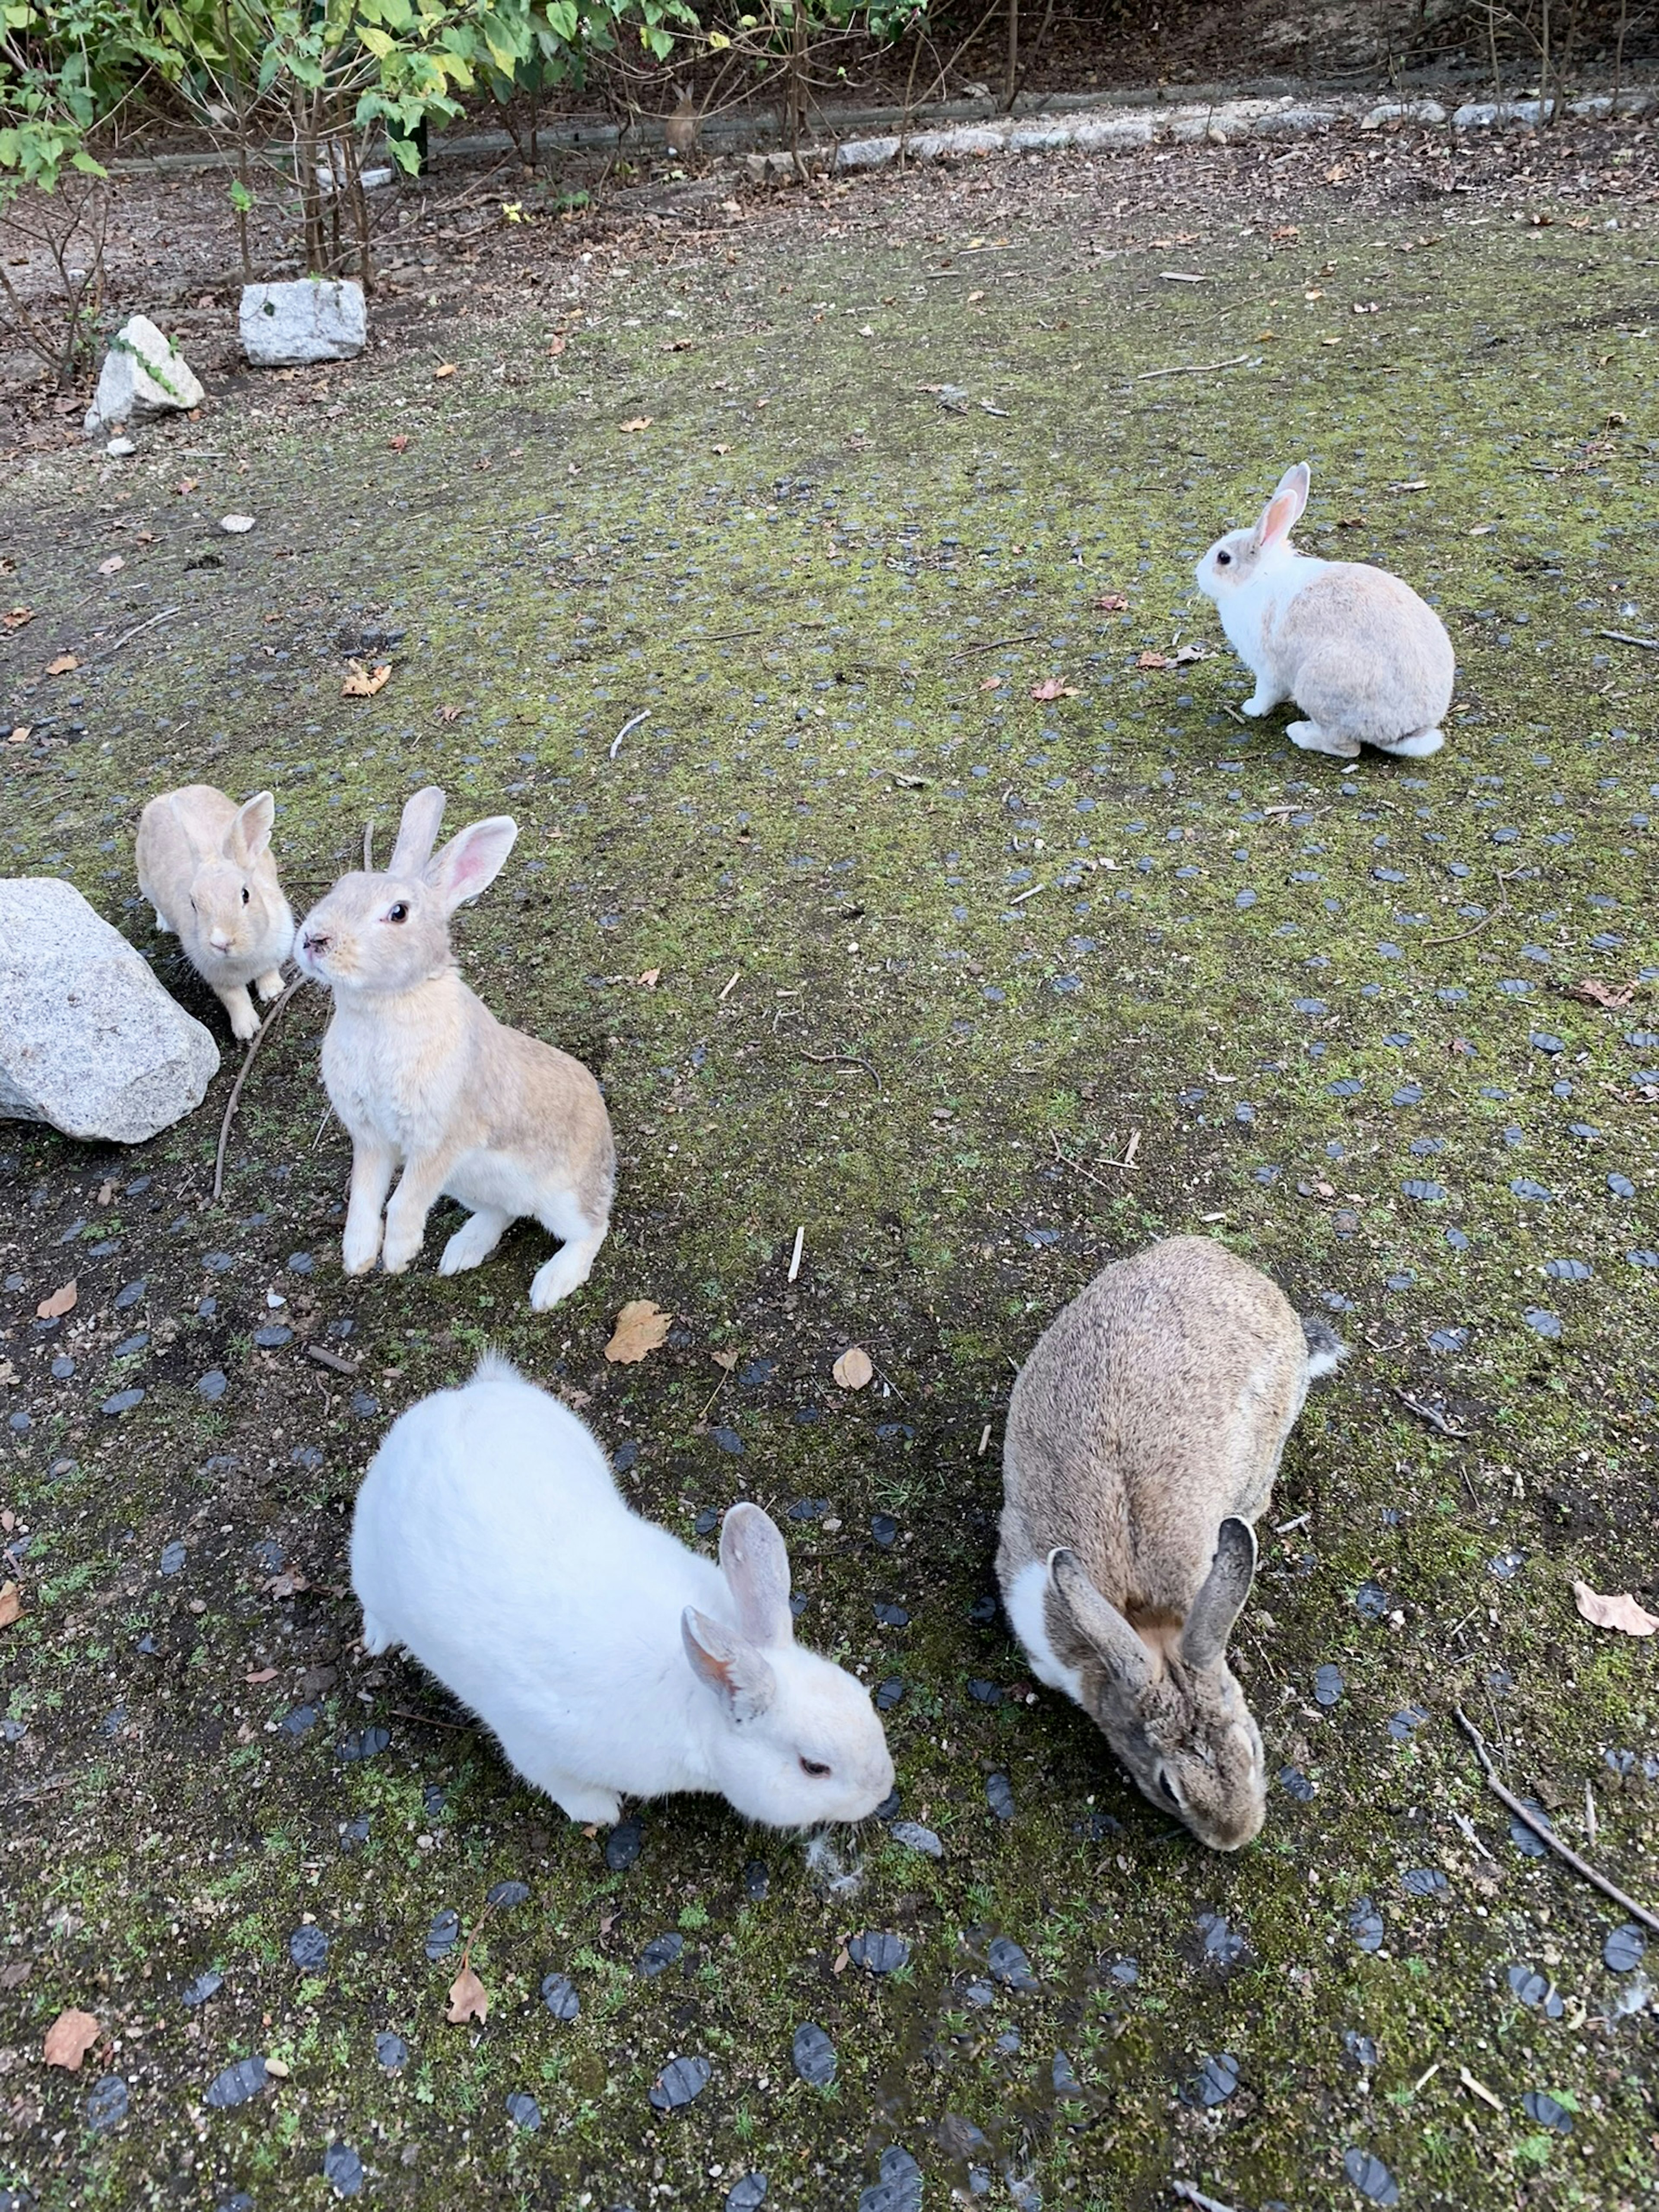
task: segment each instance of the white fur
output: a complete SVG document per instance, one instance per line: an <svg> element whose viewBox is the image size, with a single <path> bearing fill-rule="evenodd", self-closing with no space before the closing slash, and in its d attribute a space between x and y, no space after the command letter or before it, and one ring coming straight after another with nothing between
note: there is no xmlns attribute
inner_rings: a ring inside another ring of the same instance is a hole
<svg viewBox="0 0 1659 2212"><path fill-rule="evenodd" d="M1345 1344L1338 1344L1333 1349L1310 1352L1307 1363L1306 1377L1309 1382L1325 1378L1336 1371L1344 1359L1349 1356L1349 1347Z"/></svg>
<svg viewBox="0 0 1659 2212"><path fill-rule="evenodd" d="M862 1685L829 1661L794 1646L787 1602L787 1562L780 1533L756 1506L734 1506L721 1535L723 1567L632 1512L620 1495L593 1436L568 1408L492 1357L465 1387L427 1397L398 1419L370 1468L357 1500L350 1565L370 1651L401 1644L494 1730L513 1766L579 1821L615 1821L621 1796L716 1790L748 1818L779 1827L866 1818L890 1790L894 1776L881 1723ZM805 1774L803 1759L830 1766L829 1775Z"/></svg>
<svg viewBox="0 0 1659 2212"><path fill-rule="evenodd" d="M1252 696L1242 703L1243 711L1255 717L1268 714L1288 696L1276 686L1271 641L1292 600L1330 566L1324 560L1285 549L1275 558L1264 556L1258 571L1247 582L1217 603L1224 634L1256 682ZM1206 562L1200 562L1195 574L1202 586Z"/></svg>
<svg viewBox="0 0 1659 2212"><path fill-rule="evenodd" d="M1005 1606L1016 1638L1026 1654L1037 1680L1069 1696L1073 1701L1082 1703L1082 1672L1064 1665L1054 1650L1048 1634L1044 1602L1050 1579L1047 1559L1034 1559L1026 1564L1013 1579L1005 1595Z"/></svg>
<svg viewBox="0 0 1659 2212"><path fill-rule="evenodd" d="M154 908L157 930L177 936L193 968L221 1000L238 1040L251 1041L260 1026L249 986L270 1000L283 990L282 966L291 947L294 923L269 846L276 802L268 791L238 805L213 786L194 785L159 795L145 805L135 845L139 889Z"/></svg>

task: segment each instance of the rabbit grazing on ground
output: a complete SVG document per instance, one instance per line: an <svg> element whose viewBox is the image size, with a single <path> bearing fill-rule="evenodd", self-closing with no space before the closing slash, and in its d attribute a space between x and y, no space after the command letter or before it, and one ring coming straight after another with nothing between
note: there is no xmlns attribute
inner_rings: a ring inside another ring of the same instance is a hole
<svg viewBox="0 0 1659 2212"><path fill-rule="evenodd" d="M576 1060L497 1021L462 980L450 947L449 919L458 906L483 892L505 862L518 833L509 817L475 823L432 856L445 794L429 787L409 799L386 873L349 872L304 919L295 951L303 972L331 989L335 1007L322 1050L322 1074L332 1106L353 1139L354 1155L342 1258L347 1275L368 1273L380 1254L388 1273L404 1271L421 1248L429 1208L446 1193L470 1210L471 1218L447 1240L439 1267L446 1276L480 1264L517 1217L532 1214L564 1244L532 1279L531 1304L549 1309L585 1281L607 1232L616 1174L611 1121L597 1082ZM399 1165L403 1172L388 1206L386 1194Z"/></svg>
<svg viewBox="0 0 1659 2212"><path fill-rule="evenodd" d="M370 1654L400 1643L494 1731L514 1768L580 1822L615 1823L621 1796L715 1790L750 1820L781 1828L865 1819L890 1792L894 1773L881 1723L861 1683L831 1662L793 1644L788 1558L779 1529L757 1505L738 1503L724 1517L718 1565L627 1507L593 1436L574 1413L490 1355L465 1387L428 1396L398 1418L370 1467L356 1502L350 1565Z"/></svg>
<svg viewBox="0 0 1659 2212"><path fill-rule="evenodd" d="M1299 1319L1282 1293L1260 1273L1209 1238L1174 1237L1106 1268L1048 1328L1018 1376L1009 1404L1005 1453L1005 1495L997 1566L1006 1613L1039 1680L1066 1692L1091 1715L1146 1797L1177 1815L1211 1849L1235 1850L1255 1837L1264 1820L1266 1782L1261 1740L1225 1656L1226 1642L1251 1588L1257 1553L1252 1525L1266 1506L1284 1444L1313 1379L1333 1371L1346 1350L1321 1318Z"/></svg>
<svg viewBox="0 0 1659 2212"><path fill-rule="evenodd" d="M1403 580L1366 563L1323 561L1294 550L1288 535L1306 507L1310 475L1305 462L1286 471L1255 527L1218 538L1196 566L1197 584L1217 604L1225 635L1257 682L1243 711L1260 716L1291 698L1308 719L1290 723L1286 732L1297 747L1340 758L1356 757L1363 743L1401 757L1420 758L1438 751L1445 741L1439 726L1451 702L1455 676L1454 647L1438 616Z"/></svg>
<svg viewBox="0 0 1659 2212"><path fill-rule="evenodd" d="M295 924L268 846L274 817L274 796L264 791L239 806L216 787L196 784L156 797L145 805L138 825L136 854L139 890L155 908L157 928L178 935L188 959L224 1006L237 1039L252 1040L260 1024L247 988L252 981L267 1000L283 988L280 969L292 946Z"/></svg>

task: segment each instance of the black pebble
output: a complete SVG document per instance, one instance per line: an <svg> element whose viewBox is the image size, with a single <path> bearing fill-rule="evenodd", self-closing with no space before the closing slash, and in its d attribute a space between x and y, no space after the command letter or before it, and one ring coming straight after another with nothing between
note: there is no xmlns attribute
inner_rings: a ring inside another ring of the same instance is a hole
<svg viewBox="0 0 1659 2212"><path fill-rule="evenodd" d="M605 1845L605 1858L607 1868L613 1872L627 1871L638 1860L642 1845L642 1822L637 1815L632 1815L615 1826L609 1832Z"/></svg>
<svg viewBox="0 0 1659 2212"><path fill-rule="evenodd" d="M505 1880L492 1886L487 1893L487 1903L499 1910L509 1910L526 1901L531 1894L528 1885L518 1880Z"/></svg>
<svg viewBox="0 0 1659 2212"><path fill-rule="evenodd" d="M1278 1778L1280 1785L1297 1802L1310 1802L1316 1793L1316 1785L1300 1770L1293 1765L1280 1770Z"/></svg>
<svg viewBox="0 0 1659 2212"><path fill-rule="evenodd" d="M1391 2207L1398 2203L1400 2193L1398 2185L1387 2167L1371 2153L1351 2147L1344 2154L1344 2171L1352 2185L1372 2201L1385 2207Z"/></svg>
<svg viewBox="0 0 1659 2212"><path fill-rule="evenodd" d="M1052 2081L1055 2094L1063 2099L1082 2096L1082 2087L1068 2055L1063 2051L1055 2052L1052 2063Z"/></svg>
<svg viewBox="0 0 1659 2212"><path fill-rule="evenodd" d="M1339 1668L1328 1662L1316 1669L1314 1679L1314 1693L1316 1704L1324 1708L1331 1708L1340 1699L1344 1686L1344 1679Z"/></svg>
<svg viewBox="0 0 1659 2212"><path fill-rule="evenodd" d="M102 2132L115 2128L126 2116L131 2104L127 2083L120 2077L112 2075L102 2077L94 2087L87 2097L85 2109L88 2125L95 2132Z"/></svg>
<svg viewBox="0 0 1659 2212"><path fill-rule="evenodd" d="M653 1978L680 1960L684 1948L683 1936L678 1931L668 1931L651 1940L644 1948L638 1961L639 1972L647 1978Z"/></svg>
<svg viewBox="0 0 1659 2212"><path fill-rule="evenodd" d="M509 2118L516 2127L524 2131L534 2133L539 2130L543 2123L543 2114L537 2099L527 2091L517 2091L508 2094L505 2100L505 2108Z"/></svg>
<svg viewBox="0 0 1659 2212"><path fill-rule="evenodd" d="M992 1939L988 1950L988 1965L994 1979L1004 1985L1019 1991L1034 1991L1038 1986L1027 1954L1020 1946L1010 1938L1000 1936Z"/></svg>
<svg viewBox="0 0 1659 2212"><path fill-rule="evenodd" d="M377 2063L387 2072L398 2072L406 2063L409 2053L405 2040L392 2031L380 2031L375 2037L375 2055Z"/></svg>
<svg viewBox="0 0 1659 2212"><path fill-rule="evenodd" d="M364 2176L362 2160L356 2151L343 2141L337 2140L331 2143L324 2154L322 2168L324 2178L331 2184L338 2197L355 2197L362 2189Z"/></svg>
<svg viewBox="0 0 1659 2212"><path fill-rule="evenodd" d="M1529 2091L1522 2097L1522 2107L1527 2116L1538 2124L1565 2136L1572 2131L1573 2121L1569 2111L1553 2097L1543 2092Z"/></svg>
<svg viewBox="0 0 1659 2212"><path fill-rule="evenodd" d="M459 1940L460 1929L459 1914L455 1909L447 1907L440 1910L433 1917L425 1941L425 1954L428 1960L434 1961L447 1955Z"/></svg>
<svg viewBox="0 0 1659 2212"><path fill-rule="evenodd" d="M763 1862L752 1860L746 1863L744 1872L744 1889L745 1897L750 1903L764 1902L769 1893L769 1871Z"/></svg>
<svg viewBox="0 0 1659 2212"><path fill-rule="evenodd" d="M838 2062L836 2048L823 2030L814 2022L805 2022L795 2030L792 2047L793 2060L799 2076L811 2086L823 2087L835 2080Z"/></svg>
<svg viewBox="0 0 1659 2212"><path fill-rule="evenodd" d="M923 2177L915 2160L902 2148L895 2146L882 2153L878 2167L879 2181L861 2191L859 2200L859 2212L921 2212L923 2199Z"/></svg>
<svg viewBox="0 0 1659 2212"><path fill-rule="evenodd" d="M750 2173L740 2179L728 2192L725 2201L725 2212L757 2212L768 2194L768 2178L763 2173Z"/></svg>
<svg viewBox="0 0 1659 2212"><path fill-rule="evenodd" d="M295 1929L289 1938L289 1951L293 1964L302 1972L316 1972L325 1964L331 1940L325 1931L313 1923L307 1923Z"/></svg>
<svg viewBox="0 0 1659 2212"><path fill-rule="evenodd" d="M900 1678L886 1678L878 1686L874 1694L873 1701L878 1711L884 1713L892 1710L901 1702L905 1693L905 1685Z"/></svg>
<svg viewBox="0 0 1659 2212"><path fill-rule="evenodd" d="M1449 1887L1447 1877L1442 1870L1433 1868L1419 1868L1407 1870L1402 1876L1402 1884L1408 1893L1420 1898L1444 1893Z"/></svg>
<svg viewBox="0 0 1659 2212"><path fill-rule="evenodd" d="M1348 1925L1358 1948L1362 1952L1373 1953L1380 1949L1385 1936L1385 1926L1382 1916L1367 1896L1357 1901L1349 1914Z"/></svg>
<svg viewBox="0 0 1659 2212"><path fill-rule="evenodd" d="M223 2069L210 2085L204 2097L204 2105L217 2109L227 2109L239 2106L261 2091L268 2080L264 2057L257 2055L237 2061Z"/></svg>
<svg viewBox="0 0 1659 2212"><path fill-rule="evenodd" d="M649 2100L654 2108L664 2112L675 2110L691 2103L706 2087L712 2071L709 2063L702 2057L679 2057L672 2060L662 2070L649 2090Z"/></svg>
<svg viewBox="0 0 1659 2212"><path fill-rule="evenodd" d="M222 1984L222 1976L216 1971L209 1970L198 1976L181 1993L180 2002L188 2008L195 2008L205 2002L214 1996Z"/></svg>
<svg viewBox="0 0 1659 2212"><path fill-rule="evenodd" d="M885 1514L879 1513L872 1517L871 1534L875 1542L884 1548L890 1548L896 1541L899 1526L893 1517Z"/></svg>
<svg viewBox="0 0 1659 2212"><path fill-rule="evenodd" d="M873 1975L883 1976L903 1967L909 1960L911 1948L907 1939L888 1931L866 1930L852 1937L848 1948L852 1962Z"/></svg>
<svg viewBox="0 0 1659 2212"><path fill-rule="evenodd" d="M989 1625L996 1620L999 1610L999 1601L995 1594L986 1594L976 1599L969 1607L969 1619L976 1625Z"/></svg>
<svg viewBox="0 0 1659 2212"><path fill-rule="evenodd" d="M967 1686L970 1698L981 1704L994 1706L1002 1703L1004 1692L1000 1686L981 1678L969 1678Z"/></svg>
<svg viewBox="0 0 1659 2212"><path fill-rule="evenodd" d="M1239 2062L1232 2054L1224 2053L1207 2057L1189 2084L1189 2100L1206 2108L1216 2106L1229 2100L1237 2089L1240 2077Z"/></svg>
<svg viewBox="0 0 1659 2212"><path fill-rule="evenodd" d="M994 1773L987 1778L985 1787L986 1800L994 1814L1000 1820L1012 1820L1015 1811L1015 1804L1012 1788L1006 1774Z"/></svg>
<svg viewBox="0 0 1659 2212"><path fill-rule="evenodd" d="M1646 1948L1646 1938L1637 1923L1626 1923L1613 1929L1606 1938L1602 1951L1603 1962L1610 1971L1619 1973L1631 1972L1640 1962Z"/></svg>
<svg viewBox="0 0 1659 2212"><path fill-rule="evenodd" d="M555 2020L563 2022L573 2021L580 2015L580 2006L579 1994L573 1982L562 1973L553 1972L545 1976L541 1984L541 1996L550 2013Z"/></svg>
<svg viewBox="0 0 1659 2212"><path fill-rule="evenodd" d="M1352 2062L1364 2072L1374 2071L1378 2062L1378 2046L1373 2038L1351 2029L1344 2031L1343 2040L1346 2053Z"/></svg>

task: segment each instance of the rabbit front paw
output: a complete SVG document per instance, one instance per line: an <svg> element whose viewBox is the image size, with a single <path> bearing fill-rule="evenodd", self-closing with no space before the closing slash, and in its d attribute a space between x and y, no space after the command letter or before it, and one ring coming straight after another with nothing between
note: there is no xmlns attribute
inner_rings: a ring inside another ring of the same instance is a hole
<svg viewBox="0 0 1659 2212"><path fill-rule="evenodd" d="M614 1826L621 1818L621 1802L618 1793L563 1780L550 1792L572 1820L584 1824Z"/></svg>
<svg viewBox="0 0 1659 2212"><path fill-rule="evenodd" d="M1279 702L1275 698L1267 695L1259 688L1254 694L1242 703L1241 711L1252 717L1259 717L1271 712Z"/></svg>
<svg viewBox="0 0 1659 2212"><path fill-rule="evenodd" d="M229 1018L234 1036L240 1042L250 1042L257 1034L260 1025L259 1019L248 991L244 988L222 995L222 1001Z"/></svg>
<svg viewBox="0 0 1659 2212"><path fill-rule="evenodd" d="M343 1239L342 1252L343 1272L349 1277L361 1276L373 1270L380 1254L381 1237L381 1224L378 1215L370 1226L354 1225L349 1222Z"/></svg>

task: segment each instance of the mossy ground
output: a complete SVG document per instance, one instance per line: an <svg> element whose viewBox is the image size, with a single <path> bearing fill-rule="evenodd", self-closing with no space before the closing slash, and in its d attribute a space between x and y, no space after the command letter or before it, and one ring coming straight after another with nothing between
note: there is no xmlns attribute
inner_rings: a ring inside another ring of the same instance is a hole
<svg viewBox="0 0 1659 2212"><path fill-rule="evenodd" d="M79 458L42 465L9 495L18 634L0 861L70 877L223 1031L136 901L130 839L143 798L195 777L279 793L278 845L298 909L422 781L446 783L453 820L510 809L522 832L507 872L459 930L470 972L497 1011L580 1054L605 1080L623 1158L615 1231L586 1291L550 1318L525 1301L545 1240L520 1231L482 1273L406 1277L346 1284L337 1255L347 1153L316 1079L323 1004L301 996L250 1079L219 1206L208 1195L233 1057L199 1114L137 1153L91 1152L21 1126L6 1137L9 1464L26 1615L0 1637L7 1716L0 2201L54 2208L332 2202L322 2154L343 2141L389 2205L716 2204L750 2170L781 2208L851 2207L895 2143L921 2160L930 2204L981 2169L997 2203L1151 2207L1184 2174L1228 2204L1356 2205L1343 2154L1374 2154L1411 2206L1625 2208L1655 2194L1652 2020L1600 1955L1620 1911L1515 1844L1449 1716L1459 1699L1487 1727L1508 1778L1638 1896L1655 1894L1653 1650L1579 1622L1569 1586L1652 1587L1654 1292L1654 1044L1653 664L1598 632L1653 633L1654 293L1646 234L1344 214L1333 200L1293 237L1235 225L1129 255L1096 251L1076 217L896 248L846 235L688 252L430 356L335 374L330 405L273 412L268 391L161 434L124 474ZM530 1795L414 1669L358 1653L344 1548L356 1481L393 1411L461 1374L487 1340L584 1407L641 1505L682 1530L745 1492L787 1519L805 1636L905 1693L889 1717L904 1810L944 1839L938 1863L872 1829L836 1844L842 1877L702 1802L648 1807L630 1869ZM989 1607L1001 1411L1013 1369L1048 1318L1105 1260L1165 1231L1212 1231L1335 1317L1356 1355L1291 1439L1237 1654L1284 1786L1257 1846L1210 1856L1136 1797L1079 1715L1030 1686ZM1190 562L1301 453L1314 465L1308 547L1396 566L1443 606L1462 667L1446 752L1420 765L1314 760L1230 711L1249 686L1190 588ZM492 2000L484 2029L443 2020L459 1948L429 1963L428 1928L453 1908ZM599 1357L617 1307L645 1295L679 1317L667 1347L626 1370ZM40 2066L44 2028L67 2005L96 2012L106 2039L78 2079ZM74 676L36 682L47 659L176 604L179 614ZM240 2109L203 2108L216 2075L254 2051L290 2071ZM344 653L395 632L393 676L373 701L339 698ZM672 2053L711 2062L697 2101L659 2118L646 2092ZM838 2046L833 2089L796 2080L790 2037L811 2019ZM902 1933L911 1964L878 1981L844 1951L860 1929ZM1024 1947L1039 1986L1016 1994L984 1975L994 1936ZM848 1343L870 1348L878 1381L851 1397L829 1374ZM106 2073L127 2083L126 2118L94 2130L86 2094ZM1643 986L1622 1012L1562 994L1586 975ZM287 1947L307 1916L332 1938L323 1970L302 1974ZM556 2022L538 1994L550 1970L576 1983L580 2017ZM684 1954L653 1979L635 1968L648 1938L678 1928ZM1222 2052L1241 2086L1208 2109L1190 2084ZM73 1272L79 1307L43 1331L34 1305ZM355 1382L306 1358L310 1337L362 1358ZM1194 637L1219 649L1164 671L1136 661ZM1546 1976L1561 2004L1522 2004L1513 1964ZM1522 2108L1528 2091L1565 2108L1565 2136ZM530 2090L545 2124L516 2128L504 2100Z"/></svg>

